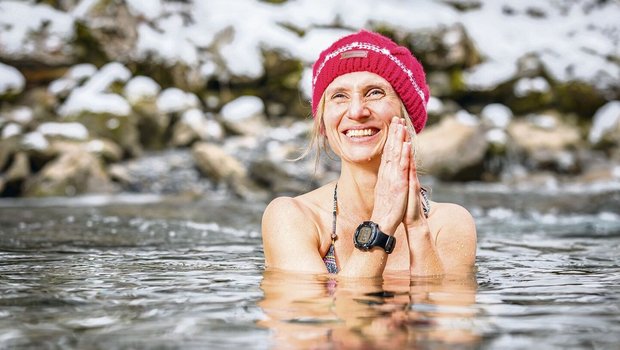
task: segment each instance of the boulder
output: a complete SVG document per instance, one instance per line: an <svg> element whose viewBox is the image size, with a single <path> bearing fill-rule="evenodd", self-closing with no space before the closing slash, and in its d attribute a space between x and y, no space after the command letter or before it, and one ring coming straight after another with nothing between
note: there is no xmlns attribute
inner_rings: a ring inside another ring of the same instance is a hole
<svg viewBox="0 0 620 350"><path fill-rule="evenodd" d="M9 168L5 172L0 174L0 194L3 196L16 196L21 194L21 185L26 178L30 175L30 165L27 154L24 152L19 152L14 155L13 160Z"/></svg>
<svg viewBox="0 0 620 350"><path fill-rule="evenodd" d="M87 3L82 3L72 13L78 17L75 46L80 57L90 62L97 62L102 63L108 60L123 62L130 62L132 53L136 44L138 36L137 26L141 20L132 15L125 1L94 0Z"/></svg>
<svg viewBox="0 0 620 350"><path fill-rule="evenodd" d="M444 180L452 181L479 180L483 176L484 156L489 146L481 127L470 122L465 122L454 117L448 117L443 119L437 124L428 127L418 135L416 143L419 168L420 173L432 175Z"/></svg>
<svg viewBox="0 0 620 350"><path fill-rule="evenodd" d="M262 135L268 126L265 114L265 106L263 102L259 97L253 96L241 96L223 106L220 112L220 115L225 128L236 134L243 135Z"/></svg>
<svg viewBox="0 0 620 350"><path fill-rule="evenodd" d="M199 142L194 145L192 149L192 153L197 166L201 173L217 183L225 183L232 188L235 193L240 196L246 198L265 197L266 193L261 191L249 178L247 169L239 160L225 152L222 148L215 144L204 142Z"/></svg>
<svg viewBox="0 0 620 350"><path fill-rule="evenodd" d="M15 96L19 94L23 91L25 87L26 81L24 77L19 70L13 67L0 62L0 77L3 77L0 80L0 100L6 99Z"/></svg>
<svg viewBox="0 0 620 350"><path fill-rule="evenodd" d="M109 192L114 190L109 178L104 170L101 160L96 156L77 147L74 150L64 153L57 158L45 165L41 171L27 180L24 186L24 194L27 196L68 196L84 193L96 193Z"/></svg>
<svg viewBox="0 0 620 350"><path fill-rule="evenodd" d="M22 1L4 1L0 4L3 15L0 19L0 25L2 32L0 39L0 60L6 62L20 62L20 65L29 66L50 67L72 64L76 58L74 45L68 45L74 38L74 25L75 21L71 13L59 11L45 4Z"/></svg>
<svg viewBox="0 0 620 350"><path fill-rule="evenodd" d="M581 136L578 128L562 121L557 114L548 113L539 115L531 115L527 118L514 121L508 128L508 133L516 150L521 153L527 166L532 169L539 170L552 170L564 173L574 173L579 171L580 167L575 151L578 149L581 142Z"/></svg>
<svg viewBox="0 0 620 350"><path fill-rule="evenodd" d="M224 136L224 130L218 122L212 118L208 118L200 109L192 109L183 113L180 119L175 125L173 129L171 143L174 146L180 147L187 146L196 141L221 141Z"/></svg>

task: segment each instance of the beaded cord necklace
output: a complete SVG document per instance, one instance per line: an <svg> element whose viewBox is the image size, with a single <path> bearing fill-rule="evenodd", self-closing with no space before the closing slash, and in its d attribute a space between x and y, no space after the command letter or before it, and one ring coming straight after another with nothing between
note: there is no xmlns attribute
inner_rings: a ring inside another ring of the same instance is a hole
<svg viewBox="0 0 620 350"><path fill-rule="evenodd" d="M335 274L339 272L338 267L336 263L335 252L335 242L338 237L336 232L337 220L337 210L338 208L337 191L338 184L336 183L334 190L333 199L333 208L332 213L333 219L332 223L331 244L327 253L323 259L327 269L330 274ZM430 211L430 202L428 196L428 191L422 187L421 189L423 212L427 219Z"/></svg>

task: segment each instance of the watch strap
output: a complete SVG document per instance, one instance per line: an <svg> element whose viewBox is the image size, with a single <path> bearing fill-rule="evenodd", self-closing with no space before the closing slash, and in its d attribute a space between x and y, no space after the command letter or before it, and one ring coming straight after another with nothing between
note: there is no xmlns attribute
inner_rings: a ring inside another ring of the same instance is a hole
<svg viewBox="0 0 620 350"><path fill-rule="evenodd" d="M375 242L374 242L373 246L377 246L383 248L387 254L389 254L393 251L395 244L395 238L392 236L386 234L380 230L377 225L377 234Z"/></svg>

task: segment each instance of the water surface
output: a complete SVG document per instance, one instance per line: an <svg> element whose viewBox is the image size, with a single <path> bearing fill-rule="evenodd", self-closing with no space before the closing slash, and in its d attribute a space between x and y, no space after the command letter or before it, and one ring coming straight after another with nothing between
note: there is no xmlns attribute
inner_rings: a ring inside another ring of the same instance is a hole
<svg viewBox="0 0 620 350"><path fill-rule="evenodd" d="M434 199L455 201L467 206L476 218L479 234L477 270L472 279L412 279L390 276L381 281L338 285L327 278L264 272L259 220L265 203L250 203L222 196L194 199L140 195L39 200L0 200L0 348L90 348L113 349L144 348L234 348L257 349L280 348L447 348L575 348L618 349L620 337L620 193L615 187L579 188L548 191L483 186L445 186L434 191Z"/></svg>

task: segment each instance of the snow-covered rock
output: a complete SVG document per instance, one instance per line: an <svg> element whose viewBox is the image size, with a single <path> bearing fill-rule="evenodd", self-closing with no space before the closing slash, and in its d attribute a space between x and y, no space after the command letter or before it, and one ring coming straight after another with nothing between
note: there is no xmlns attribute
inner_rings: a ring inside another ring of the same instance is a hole
<svg viewBox="0 0 620 350"><path fill-rule="evenodd" d="M5 95L14 95L18 94L22 92L25 86L25 79L23 75L15 68L11 66L4 64L0 61L0 98Z"/></svg>
<svg viewBox="0 0 620 350"><path fill-rule="evenodd" d="M611 101L599 109L595 114L593 118L593 123L588 136L588 141L592 144L597 144L607 137L611 140L615 140L615 144L620 144L620 101Z"/></svg>
<svg viewBox="0 0 620 350"><path fill-rule="evenodd" d="M200 103L196 95L177 88L168 88L161 92L157 100L157 108L164 113L174 113L186 111L190 109L199 107Z"/></svg>

